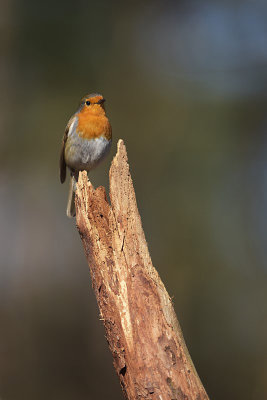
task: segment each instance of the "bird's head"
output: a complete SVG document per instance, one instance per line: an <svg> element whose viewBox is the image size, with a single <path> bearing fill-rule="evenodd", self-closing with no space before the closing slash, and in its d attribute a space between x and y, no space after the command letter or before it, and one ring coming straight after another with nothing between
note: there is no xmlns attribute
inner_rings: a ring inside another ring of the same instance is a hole
<svg viewBox="0 0 267 400"><path fill-rule="evenodd" d="M105 100L103 96L100 94L96 93L92 93L85 96L81 99L79 109L81 112L88 113L86 112L96 114L105 112L105 109L104 104Z"/></svg>

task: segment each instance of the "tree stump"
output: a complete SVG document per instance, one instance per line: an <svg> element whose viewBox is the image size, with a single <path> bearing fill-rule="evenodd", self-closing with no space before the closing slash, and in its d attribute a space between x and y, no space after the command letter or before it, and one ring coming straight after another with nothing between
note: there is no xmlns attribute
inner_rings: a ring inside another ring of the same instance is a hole
<svg viewBox="0 0 267 400"><path fill-rule="evenodd" d="M113 160L109 171L110 189L110 205L103 187L94 188L88 180L86 171L80 172L76 193L76 221L90 269L92 282L100 312L105 327L107 340L112 354L115 368L125 395L130 400L136 399L167 400L209 400L191 360L170 298L152 263L143 231L128 163L126 149L123 141L119 140L116 155Z"/></svg>

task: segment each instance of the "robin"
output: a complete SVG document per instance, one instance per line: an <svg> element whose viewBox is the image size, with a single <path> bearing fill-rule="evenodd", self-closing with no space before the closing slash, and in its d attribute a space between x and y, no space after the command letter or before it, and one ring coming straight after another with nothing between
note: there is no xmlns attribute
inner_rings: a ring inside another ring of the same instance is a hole
<svg viewBox="0 0 267 400"><path fill-rule="evenodd" d="M61 183L65 183L67 166L70 170L71 177L68 200L66 213L68 217L74 217L76 214L74 198L75 199L76 182L78 181L79 171L85 170L89 172L99 164L109 152L112 140L112 129L106 114L104 104L105 100L101 94L94 93L86 96L81 99L79 107L77 111L70 119L66 127L62 143L62 147L60 157L60 177Z"/></svg>

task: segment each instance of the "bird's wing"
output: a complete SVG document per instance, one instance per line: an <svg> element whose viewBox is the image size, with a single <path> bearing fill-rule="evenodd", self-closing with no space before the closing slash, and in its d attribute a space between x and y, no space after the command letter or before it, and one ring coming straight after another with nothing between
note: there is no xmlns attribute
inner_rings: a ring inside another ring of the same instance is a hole
<svg viewBox="0 0 267 400"><path fill-rule="evenodd" d="M70 127L74 120L76 116L74 115L69 121L66 127L63 138L62 143L60 157L60 180L63 184L66 178L66 167L65 154L64 156L65 150L65 145L67 140Z"/></svg>

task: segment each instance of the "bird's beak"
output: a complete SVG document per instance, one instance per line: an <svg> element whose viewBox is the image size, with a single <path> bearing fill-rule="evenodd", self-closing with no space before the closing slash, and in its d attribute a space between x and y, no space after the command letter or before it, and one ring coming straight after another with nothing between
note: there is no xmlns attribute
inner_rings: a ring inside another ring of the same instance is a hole
<svg viewBox="0 0 267 400"><path fill-rule="evenodd" d="M99 104L103 104L106 100L103 98L101 99L96 103Z"/></svg>

